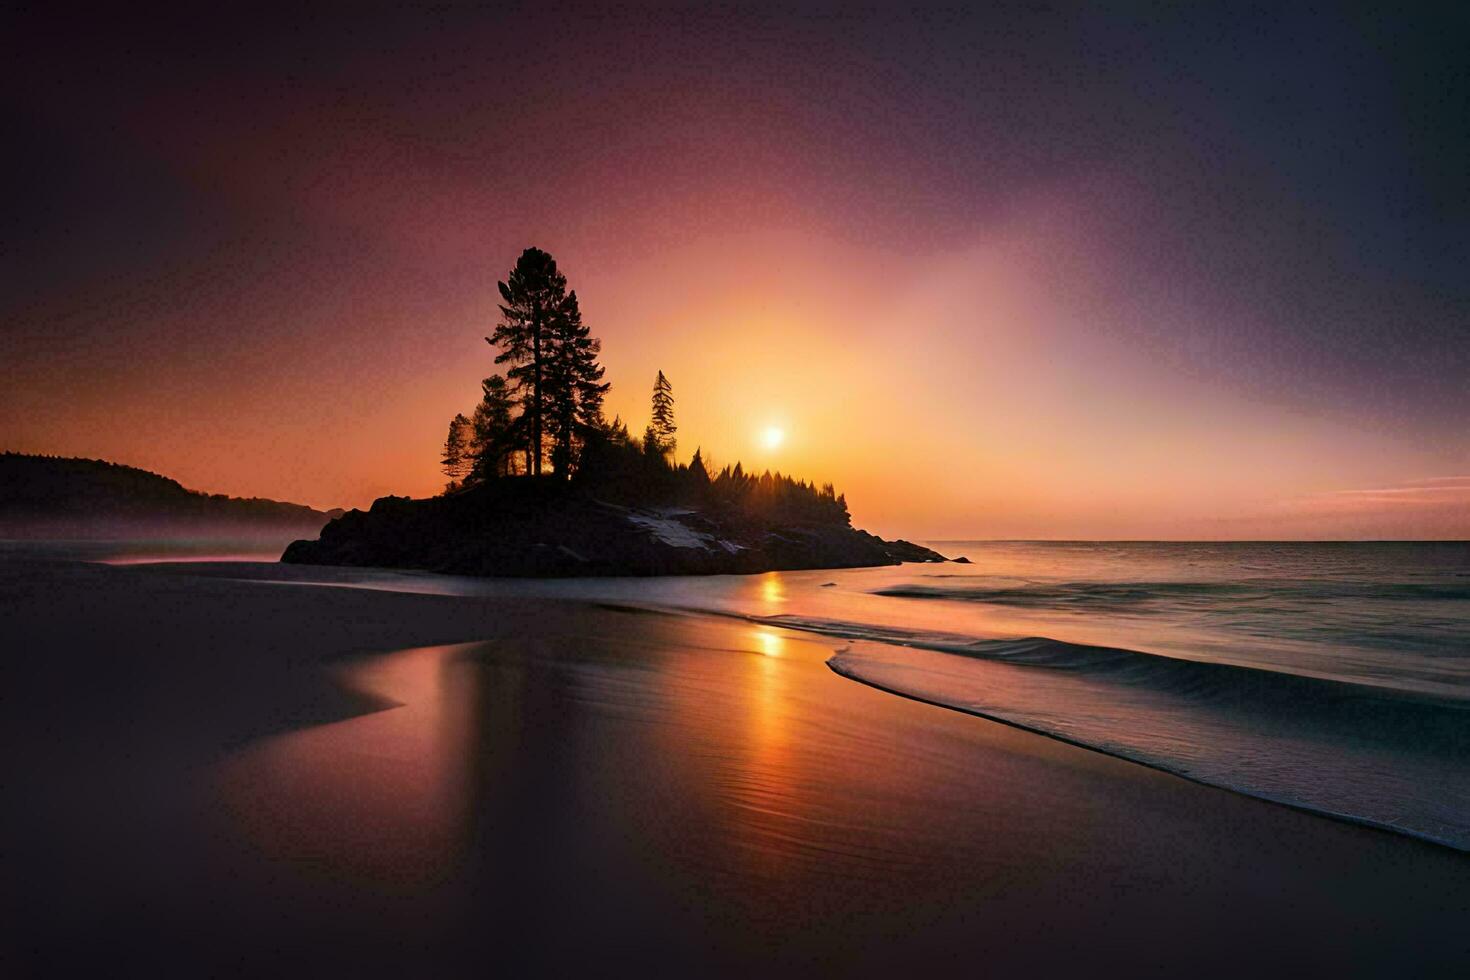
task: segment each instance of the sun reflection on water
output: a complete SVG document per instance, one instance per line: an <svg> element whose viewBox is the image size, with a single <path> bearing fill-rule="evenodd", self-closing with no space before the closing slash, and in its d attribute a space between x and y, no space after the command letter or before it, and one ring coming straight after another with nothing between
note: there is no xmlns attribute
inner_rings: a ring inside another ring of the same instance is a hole
<svg viewBox="0 0 1470 980"><path fill-rule="evenodd" d="M786 602L786 590L785 583L781 575L776 572L770 572L760 576L759 587L759 596L761 600L767 607L767 613L771 612Z"/></svg>

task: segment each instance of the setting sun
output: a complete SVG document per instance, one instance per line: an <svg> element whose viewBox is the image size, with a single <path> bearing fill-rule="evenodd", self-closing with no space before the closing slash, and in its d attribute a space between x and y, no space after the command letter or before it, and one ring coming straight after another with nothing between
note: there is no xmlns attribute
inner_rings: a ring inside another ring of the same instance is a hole
<svg viewBox="0 0 1470 980"><path fill-rule="evenodd" d="M781 446L785 439L785 433L783 429L777 426L768 426L761 432L761 442L764 447L769 450L773 450Z"/></svg>

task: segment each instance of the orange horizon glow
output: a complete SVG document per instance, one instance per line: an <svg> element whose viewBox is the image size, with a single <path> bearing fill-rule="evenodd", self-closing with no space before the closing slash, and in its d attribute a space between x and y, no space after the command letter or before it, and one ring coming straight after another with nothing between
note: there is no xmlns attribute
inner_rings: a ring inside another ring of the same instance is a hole
<svg viewBox="0 0 1470 980"><path fill-rule="evenodd" d="M1066 246L1044 223L998 230L984 245L941 259L907 259L788 232L716 238L617 262L550 242L603 348L611 388L606 408L638 432L648 416L647 390L660 367L674 384L680 462L699 448L712 469L735 462L835 485L846 494L856 525L885 534L924 538L1099 538L1470 537L1470 483L1451 482L1455 458L1412 447L1360 420L1261 398L1164 370L1144 353L1109 347L1069 326L1080 315L1027 253ZM153 374L118 379L103 395L72 388L64 417L35 408L5 449L107 458L163 473L199 490L290 500L322 507L364 507L386 494L431 495L443 486L436 459L448 418L473 408L481 378L495 370L482 338L494 317L494 281L514 260L509 252L478 281L475 292L447 305L431 324L389 323L368 351L338 360L308 346L265 362L243 351L248 370L181 357L158 362ZM1086 308L1117 301L1082 278L1069 284ZM1438 490L1411 495L1361 492L1441 479ZM884 293L873 287L894 277L909 287ZM676 284L651 293L646 284L656 280ZM230 405L223 417L204 406Z"/></svg>

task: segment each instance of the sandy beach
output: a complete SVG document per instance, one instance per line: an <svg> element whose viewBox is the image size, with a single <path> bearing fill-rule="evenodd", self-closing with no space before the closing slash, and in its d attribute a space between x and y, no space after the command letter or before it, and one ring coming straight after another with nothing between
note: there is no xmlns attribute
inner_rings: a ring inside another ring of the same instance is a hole
<svg viewBox="0 0 1470 980"><path fill-rule="evenodd" d="M888 973L924 968L1045 972L1085 962L1092 971L1450 973L1464 965L1470 863L1452 850L1255 801L954 711L906 700L836 676L825 662L847 642L711 617L654 613L589 602L405 594L273 581L272 566L254 566L255 582L189 566L126 566L11 559L0 565L7 796L26 804L6 806L6 961L17 974L101 965L258 973L275 970L455 972L629 966L659 971Z"/></svg>

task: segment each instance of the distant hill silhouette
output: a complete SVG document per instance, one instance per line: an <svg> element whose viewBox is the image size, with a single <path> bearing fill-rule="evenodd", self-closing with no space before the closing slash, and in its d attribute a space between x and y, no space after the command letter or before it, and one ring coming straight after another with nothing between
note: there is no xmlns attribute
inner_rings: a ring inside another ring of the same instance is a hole
<svg viewBox="0 0 1470 980"><path fill-rule="evenodd" d="M58 537L89 537L213 532L240 533L315 532L343 511L322 512L303 505L258 498L238 498L189 490L172 479L142 469L101 460L44 456L7 452L0 455L0 537L19 538Z"/></svg>

